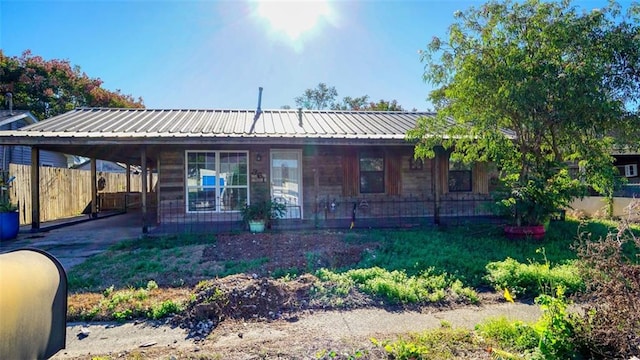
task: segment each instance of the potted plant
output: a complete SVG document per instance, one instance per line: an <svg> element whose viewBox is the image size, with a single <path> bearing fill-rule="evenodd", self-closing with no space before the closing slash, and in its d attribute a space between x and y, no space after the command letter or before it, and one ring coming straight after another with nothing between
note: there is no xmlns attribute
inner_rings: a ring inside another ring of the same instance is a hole
<svg viewBox="0 0 640 360"><path fill-rule="evenodd" d="M0 190L1 188L0 197L0 240L10 240L16 238L19 230L19 218L18 207L14 204L11 203L8 197L7 189L4 181L0 180Z"/></svg>
<svg viewBox="0 0 640 360"><path fill-rule="evenodd" d="M248 224L250 231L255 233L264 231L265 227L270 227L271 220L280 218L284 216L286 212L286 208L285 204L275 202L270 199L265 200L260 200L253 202L250 204L245 204L241 209L242 219Z"/></svg>
<svg viewBox="0 0 640 360"><path fill-rule="evenodd" d="M518 181L508 182L499 190L494 193L496 214L505 216L511 220L509 225L504 227L505 235L513 239L524 238L543 239L551 216L567 206L571 200L582 195L585 187L576 179L571 179L566 169L562 169L545 177L530 177L525 181Z"/></svg>

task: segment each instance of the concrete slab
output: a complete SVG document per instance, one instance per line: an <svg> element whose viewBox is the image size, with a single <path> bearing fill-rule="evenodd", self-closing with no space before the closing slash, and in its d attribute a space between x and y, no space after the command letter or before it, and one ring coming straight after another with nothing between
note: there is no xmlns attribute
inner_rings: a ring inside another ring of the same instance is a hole
<svg viewBox="0 0 640 360"><path fill-rule="evenodd" d="M67 271L87 258L104 251L109 247L123 240L141 238L142 234L141 217L139 211L102 217L82 222L74 222L73 225L65 226L59 222L50 230L46 230L47 224L43 224L43 231L33 233L26 227L21 230L17 239L13 240L0 242L0 253L22 248L36 248L49 252L59 260Z"/></svg>

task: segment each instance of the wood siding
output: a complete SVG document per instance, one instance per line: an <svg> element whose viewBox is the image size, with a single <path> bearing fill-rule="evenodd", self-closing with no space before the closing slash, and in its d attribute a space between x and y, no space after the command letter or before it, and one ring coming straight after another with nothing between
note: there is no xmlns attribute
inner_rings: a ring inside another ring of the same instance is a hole
<svg viewBox="0 0 640 360"><path fill-rule="evenodd" d="M341 146L314 146L302 146L302 208L305 220L314 220L350 218L355 205L361 215L380 215L375 204L394 202L398 203L397 216L407 216L433 214L433 205L418 205L427 207L416 210L417 203L421 201L425 203L436 201L434 178L435 166L439 166L439 175L440 187L446 196L448 185L448 155L422 161L419 166L413 160L413 148L409 146L397 146L384 149L385 161L385 192L380 194L359 194L359 151L371 150L371 147ZM185 150L191 149L183 147L172 149L166 149L159 155L159 214L161 222L186 222L207 221L239 219L238 213L229 213L187 214L185 210L185 195L184 172ZM249 173L261 173L266 178L266 182L250 182L250 198L259 193L268 193L270 184L270 164L269 155L272 148L266 145L247 148L213 147L208 149L198 148L198 150L228 150L249 151ZM474 192L486 192L488 181L486 178L474 185ZM479 166L474 169L474 179L486 176L485 166ZM279 146L272 149L286 149L286 147ZM300 149L300 147L287 147L291 149ZM407 204L405 209L401 208L403 203ZM257 160L259 153L261 160Z"/></svg>

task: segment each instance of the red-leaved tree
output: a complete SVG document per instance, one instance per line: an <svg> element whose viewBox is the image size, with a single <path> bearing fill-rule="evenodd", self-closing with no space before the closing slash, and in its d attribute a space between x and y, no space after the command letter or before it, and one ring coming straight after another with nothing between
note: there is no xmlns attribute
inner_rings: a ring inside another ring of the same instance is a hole
<svg viewBox="0 0 640 360"><path fill-rule="evenodd" d="M123 94L120 90L112 91L102 88L102 80L98 78L91 78L76 65L72 65L68 60L46 60L39 56L32 55L30 50L24 51L21 56L6 56L0 48L0 100L6 109L7 93L12 93L14 109L29 110L40 119L45 119L79 107L144 108L143 98L134 99L131 95Z"/></svg>

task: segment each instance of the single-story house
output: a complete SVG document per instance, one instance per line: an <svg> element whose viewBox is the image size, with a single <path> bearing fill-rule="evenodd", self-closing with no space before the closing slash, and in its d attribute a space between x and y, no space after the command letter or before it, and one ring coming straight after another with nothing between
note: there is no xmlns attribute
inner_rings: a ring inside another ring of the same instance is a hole
<svg viewBox="0 0 640 360"><path fill-rule="evenodd" d="M285 219L278 221L278 226L296 225L301 226L347 225L357 217L356 227L369 218L368 226L376 226L393 219L413 219L399 224L406 227L424 220L437 221L442 217L487 215L489 211L480 204L488 199L492 173L484 163L468 166L451 162L443 148L435 158L423 161L414 159L414 145L405 139L406 132L415 126L418 116L434 117L434 113L294 110L260 110L179 110L80 108L20 129L0 132L0 144L31 146L34 162L43 151L61 152L89 158L140 166L144 174L157 170L158 180L155 192L142 191L143 215L143 232L150 226L199 223L239 222L241 206L264 193L287 206ZM147 196L154 196L157 209L146 209Z"/></svg>
<svg viewBox="0 0 640 360"><path fill-rule="evenodd" d="M636 188L640 186L640 153L636 151L626 150L620 150L613 153L615 160L614 164L618 169L620 176L626 178L627 184L631 186L630 188Z"/></svg>
<svg viewBox="0 0 640 360"><path fill-rule="evenodd" d="M8 171L10 163L14 164L27 165L31 164L31 149L27 146L16 145L16 146L0 144L0 172L4 171ZM11 130L15 130L38 122L38 120L30 111L24 110L0 110L0 131ZM40 155L40 166L58 167L67 168L67 157L63 154L58 152L42 151Z"/></svg>

